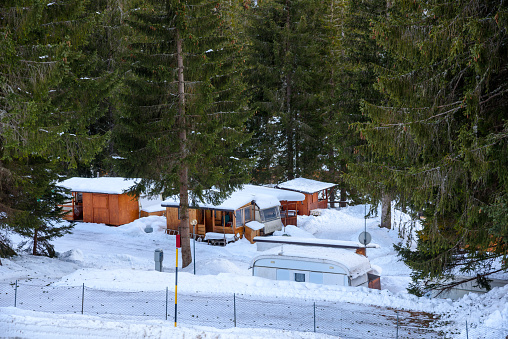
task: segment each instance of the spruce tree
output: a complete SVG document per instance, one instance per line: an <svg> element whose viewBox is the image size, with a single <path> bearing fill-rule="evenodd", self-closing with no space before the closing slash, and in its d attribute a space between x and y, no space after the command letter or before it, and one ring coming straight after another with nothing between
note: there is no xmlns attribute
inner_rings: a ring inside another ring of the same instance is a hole
<svg viewBox="0 0 508 339"><path fill-rule="evenodd" d="M206 200L216 202L248 180L250 162L244 156L243 143L250 137L243 127L249 113L246 107L241 76L245 61L241 53L242 44L238 42L229 20L228 2L202 0L168 1L151 1L131 11L129 22L132 28L128 47L129 53L125 58L130 67L122 94L124 105L116 123L115 143L122 158L118 164L118 173L143 179L136 189L153 194L161 194L165 197L179 195L181 220L179 231L182 238L182 258L184 267L191 263L189 232L189 200Z"/></svg>
<svg viewBox="0 0 508 339"><path fill-rule="evenodd" d="M35 158L41 159L36 165L42 174L44 166L50 172L56 163L62 168L75 166L80 161L90 161L105 142L109 133L92 134L88 128L104 113L100 103L107 97L113 81L111 75L96 72L93 65L92 53L82 51L95 20L95 12L90 13L86 10L89 2L72 0L55 2L30 0L20 1L3 1L0 10L0 136L0 181L8 185L2 187L0 210L6 213L10 222L24 213L32 213L31 206L40 212L30 224L40 229L40 224L47 216L47 210L30 203L22 203L7 192L15 192L17 197L33 198L32 191L36 191L38 197L44 192L47 202L54 198L49 196L52 180L42 181L46 184L45 191L35 183L28 183L25 179L27 172L23 165Z"/></svg>
<svg viewBox="0 0 508 339"><path fill-rule="evenodd" d="M28 239L21 242L18 246L20 250L26 250L35 255L42 255L54 257L56 253L53 246L50 242L53 238L61 237L71 232L73 224L62 220L64 213L62 206L65 201L69 199L70 193L56 184L59 178L56 165L40 157L29 157L9 164L12 170L19 174L14 190L11 195L13 212L6 218L1 220L2 224L16 233Z"/></svg>
<svg viewBox="0 0 508 339"><path fill-rule="evenodd" d="M380 176L376 176L377 171L371 171L371 166L386 160L371 157L369 150L365 148L366 143L362 134L358 132L357 125L367 122L369 118L362 112L362 103L366 101L378 104L384 101L382 94L375 89L376 77L376 69L386 65L388 56L372 37L371 24L376 17L386 17L387 2L383 0L371 1L351 0L343 4L341 26L336 28L338 39L335 53L337 61L335 72L333 92L334 101L330 111L334 114L326 125L328 132L327 146L330 150L327 160L327 166L338 180L342 205L346 199L350 199L354 203L370 201L373 207L382 200L383 192L387 191L387 182Z"/></svg>
<svg viewBox="0 0 508 339"><path fill-rule="evenodd" d="M250 150L258 159L253 176L255 181L263 183L271 183L304 175L312 176L321 170L323 163L321 155L323 149L325 113L323 109L328 84L322 80L330 78L325 63L330 58L329 51L330 26L325 15L329 9L328 4L312 0L265 0L257 2L247 13L247 34L249 38L249 66L248 79L252 94L251 106L256 111L249 123L249 128L254 133Z"/></svg>
<svg viewBox="0 0 508 339"><path fill-rule="evenodd" d="M421 211L425 219L418 234L418 242L416 251L401 245L397 247L401 256L414 271L412 291L417 291L423 286L440 289L453 286L461 281L443 285L437 278L460 274L470 274L481 285L488 285L488 275L507 269L508 231L506 222L507 208L507 149L506 145L508 101L508 4L503 1L484 1L480 2L458 1L444 3L439 1L403 1L394 3L389 15L375 24L372 33L376 40L394 59L392 65L381 70L378 89L389 98L389 105L365 104L365 111L372 121L361 130L369 143L369 147L377 156L387 154L390 160L378 172L390 180L407 202L413 215Z"/></svg>

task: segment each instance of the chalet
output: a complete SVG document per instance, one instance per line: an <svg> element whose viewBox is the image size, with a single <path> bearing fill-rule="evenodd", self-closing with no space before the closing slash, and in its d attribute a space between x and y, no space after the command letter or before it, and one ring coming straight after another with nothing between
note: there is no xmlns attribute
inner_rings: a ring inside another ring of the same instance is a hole
<svg viewBox="0 0 508 339"><path fill-rule="evenodd" d="M296 245L284 245L272 248L263 252L251 261L252 275L274 280L282 280L298 282L306 282L329 285L366 287L378 289L381 289L379 276L377 271L371 267L370 262L366 257L349 250L338 248L314 247L304 247Z"/></svg>
<svg viewBox="0 0 508 339"><path fill-rule="evenodd" d="M282 202L282 206L287 206L286 210L283 207L283 214L311 215L311 211L317 209L324 209L328 208L329 191L337 184L323 182L304 178L297 178L292 180L278 184L276 188L298 192L299 192L305 195L304 201L286 201Z"/></svg>
<svg viewBox="0 0 508 339"><path fill-rule="evenodd" d="M59 182L59 186L67 188L71 191L71 196L69 201L63 206L67 213L64 219L69 220L96 223L102 223L115 226L126 224L138 219L140 216L157 215L162 215L165 211L160 205L161 199L151 199L145 198L141 199L126 192L137 182L137 179L128 179L117 177L83 178L75 177Z"/></svg>
<svg viewBox="0 0 508 339"><path fill-rule="evenodd" d="M202 202L190 203L189 215L191 221L196 219L196 226L191 226L190 233L202 237L206 240L216 241L223 239L225 243L234 238L246 237L249 241L253 242L253 238L258 235L266 235L282 229L283 225L280 212L281 201L303 201L305 196L300 193L253 185L247 185L232 193L228 198L218 205ZM176 233L180 222L179 215L179 198L169 198L162 202L162 206L166 208L167 227L168 233Z"/></svg>

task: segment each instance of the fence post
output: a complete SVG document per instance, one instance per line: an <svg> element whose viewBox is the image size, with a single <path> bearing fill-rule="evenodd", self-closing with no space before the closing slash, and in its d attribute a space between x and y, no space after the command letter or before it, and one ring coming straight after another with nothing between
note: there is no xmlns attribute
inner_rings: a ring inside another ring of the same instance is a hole
<svg viewBox="0 0 508 339"><path fill-rule="evenodd" d="M313 311L314 319L313 319L314 321L314 332L316 332L316 305L315 301L313 305L314 311L313 309L314 313Z"/></svg>
<svg viewBox="0 0 508 339"><path fill-rule="evenodd" d="M398 339L399 325L399 314L397 310L396 312L397 318L397 322L396 335L396 339Z"/></svg>
<svg viewBox="0 0 508 339"><path fill-rule="evenodd" d="M468 333L468 324L466 319L466 339L468 339L469 338Z"/></svg>
<svg viewBox="0 0 508 339"><path fill-rule="evenodd" d="M234 299L233 297L234 305L234 327L236 327L236 322L237 324L236 319L236 295L234 292Z"/></svg>
<svg viewBox="0 0 508 339"><path fill-rule="evenodd" d="M166 296L165 311L165 320L167 320L168 312L168 287L166 287Z"/></svg>
<svg viewBox="0 0 508 339"><path fill-rule="evenodd" d="M82 289L82 301L81 305L82 303L81 307L82 305L81 313L84 314L84 292L85 286L83 282Z"/></svg>
<svg viewBox="0 0 508 339"><path fill-rule="evenodd" d="M15 285L15 296L14 303L14 307L17 307L17 292L18 284L18 280L16 280Z"/></svg>

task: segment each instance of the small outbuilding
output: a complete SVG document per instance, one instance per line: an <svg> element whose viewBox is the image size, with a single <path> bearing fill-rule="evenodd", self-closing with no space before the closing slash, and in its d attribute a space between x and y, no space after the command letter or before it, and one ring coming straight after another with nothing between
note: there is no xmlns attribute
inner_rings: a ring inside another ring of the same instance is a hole
<svg viewBox="0 0 508 339"><path fill-rule="evenodd" d="M234 192L225 200L221 203L216 205L204 202L190 203L189 213L190 220L196 220L195 230L190 225L190 233L204 238L209 233L214 233L215 238L219 234L233 234L238 238L245 237L252 242L255 236L269 234L282 229L283 225L280 212L281 200L288 200L303 201L306 197L300 193L280 190L267 187L251 185L244 185L244 187ZM162 206L166 208L167 227L168 233L177 233L180 222L179 213L179 200L176 196L162 201Z"/></svg>
<svg viewBox="0 0 508 339"><path fill-rule="evenodd" d="M303 178L297 178L278 184L276 187L283 190L287 190L299 192L305 195L305 199L301 202L288 200L281 203L284 206L288 206L284 213L290 215L311 215L311 211L317 209L324 209L328 208L328 202L330 194L330 189L337 185L336 184Z"/></svg>
<svg viewBox="0 0 508 339"><path fill-rule="evenodd" d="M126 193L130 188L136 184L137 180L114 177L84 178L75 177L59 182L59 186L64 187L70 190L72 195L70 201L63 206L67 212L65 219L70 220L104 224L116 226L129 223L139 218L140 209L138 197Z"/></svg>
<svg viewBox="0 0 508 339"><path fill-rule="evenodd" d="M377 271L371 267L370 262L366 257L349 250L336 248L312 247L304 247L296 245L285 245L269 249L253 259L251 263L252 275L274 280L282 280L298 282L307 282L319 284L345 286L357 286L381 289L379 279L379 275Z"/></svg>

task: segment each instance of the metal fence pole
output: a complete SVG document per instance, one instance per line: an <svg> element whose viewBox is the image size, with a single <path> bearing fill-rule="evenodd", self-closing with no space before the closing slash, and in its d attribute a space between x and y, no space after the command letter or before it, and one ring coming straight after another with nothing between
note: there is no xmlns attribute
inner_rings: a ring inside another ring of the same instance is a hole
<svg viewBox="0 0 508 339"><path fill-rule="evenodd" d="M468 332L468 324L466 319L466 339L469 339Z"/></svg>
<svg viewBox="0 0 508 339"><path fill-rule="evenodd" d="M17 307L17 294L18 282L16 279L15 286L15 296L14 303L14 307Z"/></svg>
<svg viewBox="0 0 508 339"><path fill-rule="evenodd" d="M396 335L396 339L398 339L399 325L399 315L398 311L396 312L397 318L397 322Z"/></svg>
<svg viewBox="0 0 508 339"><path fill-rule="evenodd" d="M166 287L166 296L165 311L165 320L167 320L168 316L168 287Z"/></svg>
<svg viewBox="0 0 508 339"><path fill-rule="evenodd" d="M84 314L84 292L85 286L83 282L82 289L82 301L81 305L82 303L81 307L82 305L81 313Z"/></svg>
<svg viewBox="0 0 508 339"><path fill-rule="evenodd" d="M234 299L233 297L234 305L234 327L236 327L236 322L237 324L236 317L236 295L234 292Z"/></svg>
<svg viewBox="0 0 508 339"><path fill-rule="evenodd" d="M313 311L314 320L313 318L314 322L314 332L316 332L316 304L314 301L313 308L314 313Z"/></svg>

